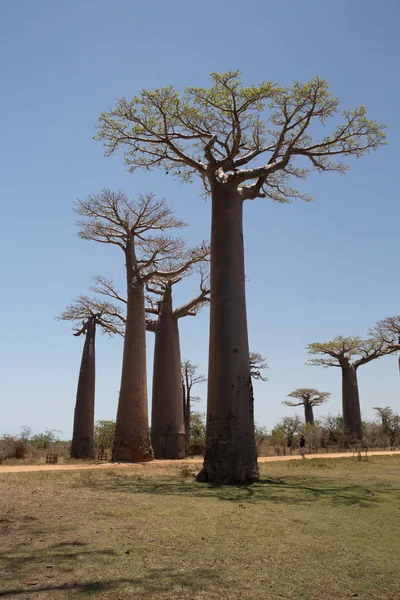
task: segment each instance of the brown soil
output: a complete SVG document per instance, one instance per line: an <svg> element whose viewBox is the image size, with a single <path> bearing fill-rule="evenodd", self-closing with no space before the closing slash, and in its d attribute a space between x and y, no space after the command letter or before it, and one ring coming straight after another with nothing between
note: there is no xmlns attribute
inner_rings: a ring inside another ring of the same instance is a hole
<svg viewBox="0 0 400 600"><path fill-rule="evenodd" d="M77 464L46 465L18 465L14 466L0 465L0 474L5 473L35 472L42 471L75 470L96 469L115 469L132 467L133 463L94 463ZM150 465L154 466L158 465L201 464L204 459L200 458L190 458L179 460L156 460L144 463L135 463L135 465L139 464L143 466ZM349 452L339 453L314 454L308 455L306 459L325 458L333 458L354 457L353 453ZM294 455L290 456L259 457L258 461L261 463L268 462L295 460L301 460L301 455ZM368 456L383 455L393 455L400 454L400 450L395 451L374 451L368 452Z"/></svg>

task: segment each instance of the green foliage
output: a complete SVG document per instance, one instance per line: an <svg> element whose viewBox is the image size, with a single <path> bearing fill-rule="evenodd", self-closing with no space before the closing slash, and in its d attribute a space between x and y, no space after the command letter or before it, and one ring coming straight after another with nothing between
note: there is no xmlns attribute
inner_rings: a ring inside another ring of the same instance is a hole
<svg viewBox="0 0 400 600"><path fill-rule="evenodd" d="M272 438L275 440L283 440L284 444L289 448L292 449L300 434L304 430L304 425L301 419L297 414L293 417L285 417L276 425L272 431Z"/></svg>
<svg viewBox="0 0 400 600"><path fill-rule="evenodd" d="M187 455L200 455L204 454L206 429L205 415L204 413L196 412L192 411L190 415L190 434L189 439L187 445Z"/></svg>
<svg viewBox="0 0 400 600"><path fill-rule="evenodd" d="M309 359L308 364L315 366L329 367L334 366L338 367L344 365L352 364L356 368L373 360L380 358L385 355L393 353L397 349L381 339L375 338L363 339L359 337L348 337L338 336L328 342L318 343L312 343L307 345L308 354L317 356L317 358Z"/></svg>
<svg viewBox="0 0 400 600"><path fill-rule="evenodd" d="M95 447L100 450L104 451L112 448L113 441L115 430L115 425L116 425L114 420L100 420L95 423L94 435L94 439Z"/></svg>
<svg viewBox="0 0 400 600"><path fill-rule="evenodd" d="M211 74L212 84L207 88L189 86L182 95L171 86L150 90L144 90L130 100L120 99L113 110L100 116L97 139L103 141L108 156L122 148L128 170L159 168L185 182L193 180L194 175L200 176L208 192L216 172L228 174L226 181L242 185L245 181L256 180L255 196L268 197L279 202L287 202L293 198L312 199L290 186L290 178L304 179L313 171L333 171L344 173L348 168L342 159L352 155L359 157L385 144L384 126L367 118L364 106L339 112L339 101L330 91L326 80L317 77L305 83L296 82L288 89L270 81L248 86L242 84L240 71ZM340 113L342 122L327 136L323 130L330 118L337 118ZM307 159L307 168L301 168L295 163L299 155ZM253 168L248 165L261 156ZM318 137L312 138L310 131L316 132Z"/></svg>
<svg viewBox="0 0 400 600"><path fill-rule="evenodd" d="M46 428L44 432L39 434L36 434L30 437L29 441L31 445L38 449L48 449L51 444L60 441L60 438L55 434L59 433L58 430Z"/></svg>

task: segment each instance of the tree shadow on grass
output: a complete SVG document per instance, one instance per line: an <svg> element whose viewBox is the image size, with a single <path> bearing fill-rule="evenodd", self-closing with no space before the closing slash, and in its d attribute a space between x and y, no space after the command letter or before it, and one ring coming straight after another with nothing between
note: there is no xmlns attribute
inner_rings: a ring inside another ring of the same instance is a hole
<svg viewBox="0 0 400 600"><path fill-rule="evenodd" d="M398 499L398 490L390 488L383 491L379 489L369 489L356 485L335 485L330 481L308 479L296 480L289 478L265 478L250 486L221 486L206 484L200 484L190 481L173 481L135 480L124 477L124 479L79 482L76 487L83 487L87 489L107 491L113 493L144 494L216 499L223 501L240 502L247 501L253 503L266 502L293 505L310 504L318 501L336 505L369 507L383 500Z"/></svg>
<svg viewBox="0 0 400 600"><path fill-rule="evenodd" d="M22 595L39 594L43 597L52 598L55 591L73 591L75 595L89 596L123 587L126 592L123 597L130 597L133 592L144 598L164 598L167 593L169 598L174 596L169 595L176 590L182 591L190 597L200 591L206 591L214 587L218 574L215 570L200 568L192 568L188 570L173 570L165 568L147 569L145 574L138 577L132 577L98 580L92 581L44 584L32 582L29 586L23 585L16 587L0 590L0 598L15 597Z"/></svg>

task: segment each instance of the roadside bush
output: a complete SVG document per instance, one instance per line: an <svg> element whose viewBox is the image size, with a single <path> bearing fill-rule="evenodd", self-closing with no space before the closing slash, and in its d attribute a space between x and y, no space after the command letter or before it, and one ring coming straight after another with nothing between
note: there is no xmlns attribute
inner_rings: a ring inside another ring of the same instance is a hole
<svg viewBox="0 0 400 600"><path fill-rule="evenodd" d="M115 431L115 421L111 420L100 420L95 422L94 439L95 448L99 451L103 453L107 450L111 450Z"/></svg>
<svg viewBox="0 0 400 600"><path fill-rule="evenodd" d="M4 435L0 440L0 455L5 459L12 458L19 459L24 459L26 455L27 451L27 445L26 440L13 437L14 436Z"/></svg>
<svg viewBox="0 0 400 600"><path fill-rule="evenodd" d="M60 438L56 435L58 431L54 429L47 429L47 427L43 433L36 434L30 437L29 441L31 445L38 449L48 449L52 443L60 442Z"/></svg>
<svg viewBox="0 0 400 600"><path fill-rule="evenodd" d="M206 429L205 418L205 413L192 412L191 415L190 434L189 439L187 445L187 455L193 456L198 455L203 455L205 450L205 433Z"/></svg>

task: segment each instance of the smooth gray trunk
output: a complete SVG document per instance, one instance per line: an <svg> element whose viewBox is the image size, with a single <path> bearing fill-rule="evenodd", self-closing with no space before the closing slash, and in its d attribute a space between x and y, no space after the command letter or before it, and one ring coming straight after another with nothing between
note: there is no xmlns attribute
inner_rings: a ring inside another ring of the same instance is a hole
<svg viewBox="0 0 400 600"><path fill-rule="evenodd" d="M305 420L306 424L309 424L314 425L314 420L313 409L312 405L308 404L309 403L304 403Z"/></svg>
<svg viewBox="0 0 400 600"><path fill-rule="evenodd" d="M185 430L185 442L187 448L187 444L188 446L190 435L191 408L191 386L189 380L189 376L186 370L185 376L185 380L182 379L182 391L184 416Z"/></svg>
<svg viewBox="0 0 400 600"><path fill-rule="evenodd" d="M84 459L89 459L94 457L94 416L95 394L95 339L96 325L95 316L88 319L79 377L74 415L73 435L70 454L71 458Z"/></svg>
<svg viewBox="0 0 400 600"><path fill-rule="evenodd" d="M127 253L127 315L125 332L121 381L112 456L113 461L124 462L142 462L151 460L153 456L149 436L147 394L146 363L146 332L144 287L140 281L132 278L134 259L132 247Z"/></svg>
<svg viewBox="0 0 400 600"><path fill-rule="evenodd" d="M157 330L155 334L152 405L151 438L155 459L180 459L185 457L185 431L182 394L181 360L178 321L173 315L171 290L167 289L162 302Z"/></svg>
<svg viewBox="0 0 400 600"><path fill-rule="evenodd" d="M245 288L244 256L242 215L243 203L240 192L220 185L213 190L212 197L211 258L210 342L207 413L206 446L203 468L197 477L197 481L230 484L244 484L257 481L259 477L255 436L253 405L253 391L250 373Z"/></svg>
<svg viewBox="0 0 400 600"><path fill-rule="evenodd" d="M357 376L357 372L354 366L350 365L342 368L342 408L344 424L346 428L352 437L357 439L362 440L362 426L360 405Z"/></svg>

